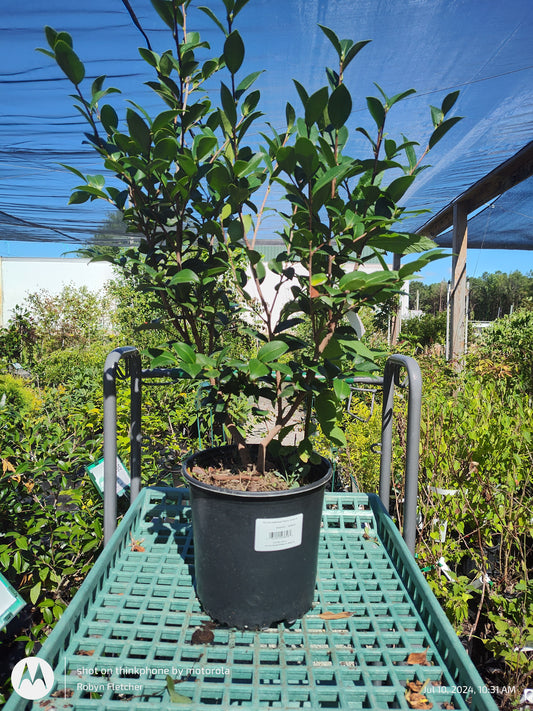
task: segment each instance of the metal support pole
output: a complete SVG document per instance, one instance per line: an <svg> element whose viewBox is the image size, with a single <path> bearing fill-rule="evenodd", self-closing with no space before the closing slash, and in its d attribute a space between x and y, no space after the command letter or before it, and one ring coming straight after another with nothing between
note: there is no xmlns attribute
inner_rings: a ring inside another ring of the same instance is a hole
<svg viewBox="0 0 533 711"><path fill-rule="evenodd" d="M394 387L403 366L407 371L409 383L408 398L407 433L404 497L404 516L403 537L410 552L414 555L416 538L419 451L420 433L422 380L420 369L417 362L411 357L400 355L393 355L388 358L384 373L383 396L380 484L379 496L384 506L389 511L390 499L392 455L392 436Z"/></svg>
<svg viewBox="0 0 533 711"><path fill-rule="evenodd" d="M141 424L142 396L142 386L141 363L140 358L137 353L137 357L134 356L130 357L130 430L129 436L130 438L130 503L133 503L140 492L141 486L141 447L142 443Z"/></svg>
<svg viewBox="0 0 533 711"><path fill-rule="evenodd" d="M134 481L140 481L140 368L140 357L138 351L135 347L128 346L116 349L107 355L104 367L103 387L104 395L103 420L104 452L104 546L109 541L116 527L117 516L116 471L117 449L117 428L116 383L118 362L123 358L129 358L132 366L132 383L134 379L133 373L137 373L138 384L135 388L135 405L139 412L134 430L133 423L130 432L130 442L132 458L137 457L135 461L136 470L132 474L132 490ZM136 440L135 448L133 444L134 432ZM134 388L132 384L132 395Z"/></svg>

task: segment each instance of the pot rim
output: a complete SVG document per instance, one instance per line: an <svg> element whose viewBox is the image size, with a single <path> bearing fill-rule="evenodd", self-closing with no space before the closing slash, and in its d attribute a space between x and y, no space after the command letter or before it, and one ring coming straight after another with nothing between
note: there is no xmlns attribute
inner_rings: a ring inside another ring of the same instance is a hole
<svg viewBox="0 0 533 711"><path fill-rule="evenodd" d="M184 477L189 484L205 491L231 497L235 497L253 499L262 499L285 498L312 491L326 485L331 479L333 472L333 467L330 460L321 456L321 460L327 467L326 473L315 481L300 487L285 490L271 491L245 491L229 489L202 482L187 472L187 467L190 461L201 455L211 452L218 452L226 450L234 450L237 445L224 445L219 447L214 447L206 449L190 454L183 459L181 463L182 473Z"/></svg>

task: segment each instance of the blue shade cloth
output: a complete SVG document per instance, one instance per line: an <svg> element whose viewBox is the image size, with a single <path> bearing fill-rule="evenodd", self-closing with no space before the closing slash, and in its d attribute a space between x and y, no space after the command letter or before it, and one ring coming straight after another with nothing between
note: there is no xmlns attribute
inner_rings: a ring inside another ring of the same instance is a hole
<svg viewBox="0 0 533 711"><path fill-rule="evenodd" d="M466 117L436 146L429 159L431 164L408 194L408 207L437 212L473 183L510 157L533 138L533 7L529 0L455 0L301 0L251 0L236 21L248 51L239 75L265 68L257 84L262 94L261 108L276 129L283 127L286 101L299 105L293 77L312 91L326 84L323 67L336 65L334 53L317 23L331 27L340 37L373 40L348 68L345 79L354 99L349 149L353 156L368 156L366 139L354 130L360 125L370 130L373 123L366 110L366 96L377 95L376 81L389 96L413 87L418 91L390 112L389 136L400 141L402 133L424 146L432 130L428 105L440 106L445 94L460 88L461 94L452 114ZM90 4L65 0L29 0L24 3L3 3L0 9L0 89L2 117L0 127L0 239L84 243L100 232L97 241L123 244L128 241L117 227L102 228L110 211L102 201L67 207L68 196L78 180L58 164L67 163L90 174L103 172L98 158L84 140L85 122L71 104L72 87L51 59L34 50L47 46L43 31L44 24L71 33L75 50L86 64L89 81L105 73L109 83L124 92L110 99L124 115L127 97L135 100L153 114L164 108L143 82L152 78L136 50L145 43L120 0L93 0ZM528 242L532 210L528 189L512 189L506 196L506 213L485 232L482 217L469 227L469 235L488 247ZM167 49L168 33L148 0L132 0L133 7L157 51ZM223 36L208 17L191 7L188 28L197 29L216 51L221 51ZM407 225L414 230L427 220L428 215L413 217ZM272 237L273 225L266 222L261 237ZM222 13L222 1L203 3ZM218 96L219 78L209 89ZM260 140L258 127L251 140Z"/></svg>

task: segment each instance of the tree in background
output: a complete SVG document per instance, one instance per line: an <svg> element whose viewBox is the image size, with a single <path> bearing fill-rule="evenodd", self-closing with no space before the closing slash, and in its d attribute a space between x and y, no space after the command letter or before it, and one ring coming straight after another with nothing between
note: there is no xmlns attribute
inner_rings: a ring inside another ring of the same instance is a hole
<svg viewBox="0 0 533 711"><path fill-rule="evenodd" d="M411 282L409 292L409 309L417 309L417 294L418 296L418 308L426 314L435 315L446 310L447 300L447 284L444 280L439 283L429 284L418 281Z"/></svg>
<svg viewBox="0 0 533 711"><path fill-rule="evenodd" d="M509 274L498 271L492 274L485 272L480 278L470 278L470 307L471 317L477 320L491 321L510 313L523 305L526 299L533 295L533 275L530 271L526 276L517 270Z"/></svg>

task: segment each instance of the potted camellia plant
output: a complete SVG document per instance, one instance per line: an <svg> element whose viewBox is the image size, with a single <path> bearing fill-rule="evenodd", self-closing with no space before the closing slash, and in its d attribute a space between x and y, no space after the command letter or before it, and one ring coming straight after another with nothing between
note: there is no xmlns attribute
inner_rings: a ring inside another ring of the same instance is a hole
<svg viewBox="0 0 533 711"><path fill-rule="evenodd" d="M458 93L447 95L440 108L431 107L432 130L426 149L402 136L399 143L385 133L388 112L414 90L389 97L377 86L378 96L365 99L374 131L351 124L352 96L344 72L368 42L341 39L328 27L320 27L331 45L334 68L326 69L325 85L311 94L295 80L301 109L286 104L286 127L279 132L260 111L260 71L244 73L245 44L234 23L248 0L224 0L225 16L220 18L208 6L192 10L188 1L151 0L169 34L168 50L158 53L130 7L130 15L145 39L139 51L153 77L146 83L161 99L161 110L151 116L133 100L120 118L113 90L99 76L85 93L85 69L68 34L46 27L49 54L74 86L76 107L89 123L87 136L110 176L90 176L71 168L80 181L71 195L72 204L101 198L120 210L130 231L139 235L139 245L109 258L159 301L175 336L152 353L152 366L177 366L191 378L203 383L203 400L233 440L228 447L199 453L183 462L183 474L191 490L197 592L205 610L220 623L256 628L301 616L312 605L324 488L332 476L330 464L313 452L313 433L316 426L336 445L346 444L339 421L350 390L345 378L376 369L374 354L359 340L349 322L362 306L379 307L401 291L406 278L440 254L428 239L401 231L402 198L421 170L426 154L459 118L448 118ZM231 417L233 398L247 396L256 414L266 416L266 432L259 443L248 445L246 429ZM276 210L282 247L266 265L257 231L267 209ZM220 30L220 47L217 53L191 29L195 12L207 15ZM227 333L240 334L258 345L251 357L238 357L227 348ZM396 272L386 264L386 253L419 255ZM358 130L367 148L365 156L352 157L350 148ZM301 430L298 444L288 447L283 442L297 423ZM267 272L278 279L273 298L265 290ZM381 271L365 272L366 262L378 258ZM286 288L292 297L279 310L277 300Z"/></svg>

